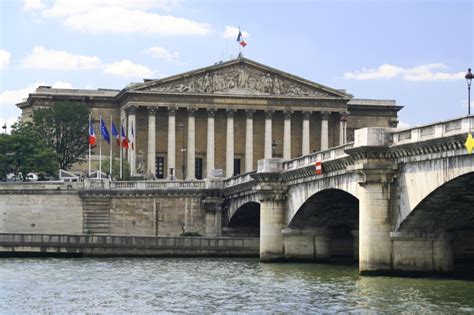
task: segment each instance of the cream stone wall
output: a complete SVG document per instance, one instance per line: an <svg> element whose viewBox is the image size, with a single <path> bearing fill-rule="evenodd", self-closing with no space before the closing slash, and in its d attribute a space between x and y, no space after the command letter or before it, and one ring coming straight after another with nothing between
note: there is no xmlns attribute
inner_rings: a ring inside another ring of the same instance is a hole
<svg viewBox="0 0 474 315"><path fill-rule="evenodd" d="M45 193L37 192L27 192L15 194L0 194L0 233L21 233L82 234L83 224L82 201L77 193L63 192L50 192Z"/></svg>

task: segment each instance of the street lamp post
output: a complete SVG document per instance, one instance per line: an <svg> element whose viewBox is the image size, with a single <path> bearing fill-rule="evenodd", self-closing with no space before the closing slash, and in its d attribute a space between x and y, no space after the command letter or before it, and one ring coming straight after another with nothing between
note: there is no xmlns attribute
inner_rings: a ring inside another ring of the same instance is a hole
<svg viewBox="0 0 474 315"><path fill-rule="evenodd" d="M470 116L470 89L472 80L474 77L474 76L471 72L471 68L468 68L468 71L465 77L467 81L468 89L468 116Z"/></svg>
<svg viewBox="0 0 474 315"><path fill-rule="evenodd" d="M178 122L178 127L182 129L182 150L181 148L182 154L182 167L183 181L186 177L185 170L185 150L186 152L185 145L185 137L184 122Z"/></svg>

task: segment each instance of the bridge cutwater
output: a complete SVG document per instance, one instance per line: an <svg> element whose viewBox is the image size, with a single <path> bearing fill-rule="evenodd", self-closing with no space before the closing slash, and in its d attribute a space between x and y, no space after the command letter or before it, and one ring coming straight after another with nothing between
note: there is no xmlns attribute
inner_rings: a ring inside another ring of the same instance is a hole
<svg viewBox="0 0 474 315"><path fill-rule="evenodd" d="M355 131L354 142L290 160L276 158L260 160L256 171L225 179L216 178L190 181L113 182L88 180L80 183L50 183L0 184L0 205L1 209L0 232L11 234L25 233L170 236L191 231L208 237L259 236L260 261L325 261L341 255L351 255L358 261L361 274L370 274L399 272L452 272L455 260L474 260L474 156L469 155L464 145L468 134L474 125L474 117L470 116L403 130L387 128L364 128ZM20 250L20 243L0 241L3 251ZM317 174L314 167L317 162L321 164L321 173ZM58 201L65 207L57 207Z"/></svg>

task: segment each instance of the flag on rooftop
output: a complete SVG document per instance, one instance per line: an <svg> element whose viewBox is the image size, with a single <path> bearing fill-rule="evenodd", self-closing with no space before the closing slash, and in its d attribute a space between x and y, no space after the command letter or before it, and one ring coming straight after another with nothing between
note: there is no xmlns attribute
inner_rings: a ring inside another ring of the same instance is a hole
<svg viewBox="0 0 474 315"><path fill-rule="evenodd" d="M238 32L237 42L239 42L239 44L243 47L244 47L248 44L244 41L243 36L241 31L239 27L239 34Z"/></svg>

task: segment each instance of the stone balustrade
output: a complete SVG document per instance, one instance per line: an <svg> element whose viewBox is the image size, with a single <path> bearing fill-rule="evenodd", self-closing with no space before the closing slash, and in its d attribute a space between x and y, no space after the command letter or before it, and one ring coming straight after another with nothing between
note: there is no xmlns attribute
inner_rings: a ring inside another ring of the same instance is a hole
<svg viewBox="0 0 474 315"><path fill-rule="evenodd" d="M392 139L393 145L398 145L419 142L419 141L430 140L437 138L462 134L466 134L474 129L474 115L469 117L463 117L431 124L416 127L393 132L392 135L393 135Z"/></svg>
<svg viewBox="0 0 474 315"><path fill-rule="evenodd" d="M242 174L241 175L232 177L225 180L224 181L224 187L230 187L241 184L249 182L253 180L254 179L250 176L256 172L254 171L252 172L250 172Z"/></svg>

